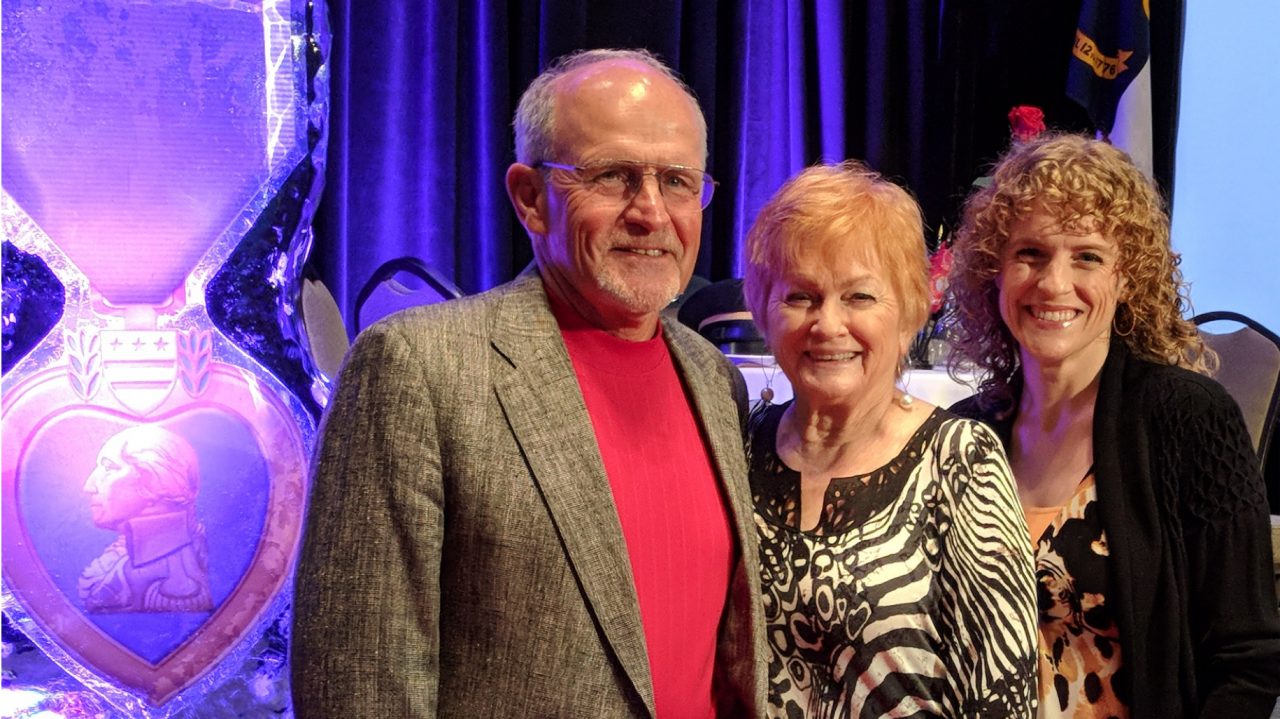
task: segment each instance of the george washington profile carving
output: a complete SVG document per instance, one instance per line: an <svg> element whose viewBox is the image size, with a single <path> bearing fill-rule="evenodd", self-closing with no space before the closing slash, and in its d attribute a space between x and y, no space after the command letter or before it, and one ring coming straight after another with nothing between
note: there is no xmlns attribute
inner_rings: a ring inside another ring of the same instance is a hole
<svg viewBox="0 0 1280 719"><path fill-rule="evenodd" d="M120 431L105 442L98 455L97 464L82 488L89 497L93 524L119 533L119 537L82 571L77 590L84 608L91 613L146 612L200 612L213 610L208 577L208 555L204 528L195 515L195 500L199 490L199 467L196 452L184 438L156 425L140 425Z"/></svg>

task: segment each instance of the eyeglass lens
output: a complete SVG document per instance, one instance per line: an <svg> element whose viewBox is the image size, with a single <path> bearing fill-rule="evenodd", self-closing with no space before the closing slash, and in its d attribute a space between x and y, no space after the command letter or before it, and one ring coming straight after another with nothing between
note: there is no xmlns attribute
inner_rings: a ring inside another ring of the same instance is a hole
<svg viewBox="0 0 1280 719"><path fill-rule="evenodd" d="M629 200L639 192L646 176L655 176L660 191L668 202L680 204L695 203L704 209L709 204L715 185L710 175L699 170L688 168L658 166L651 170L644 165L622 161L580 168L556 163L542 163L548 166L569 170L576 170L580 179L594 187L600 193L618 200Z"/></svg>

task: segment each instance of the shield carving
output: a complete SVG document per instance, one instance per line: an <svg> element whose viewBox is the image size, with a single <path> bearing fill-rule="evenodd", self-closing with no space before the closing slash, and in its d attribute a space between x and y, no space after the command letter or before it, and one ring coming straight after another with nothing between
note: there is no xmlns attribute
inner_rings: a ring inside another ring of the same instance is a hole
<svg viewBox="0 0 1280 719"><path fill-rule="evenodd" d="M120 403L139 416L146 416L164 402L171 392L177 377L177 332L158 330L102 330L94 349L100 350L102 372L106 387Z"/></svg>

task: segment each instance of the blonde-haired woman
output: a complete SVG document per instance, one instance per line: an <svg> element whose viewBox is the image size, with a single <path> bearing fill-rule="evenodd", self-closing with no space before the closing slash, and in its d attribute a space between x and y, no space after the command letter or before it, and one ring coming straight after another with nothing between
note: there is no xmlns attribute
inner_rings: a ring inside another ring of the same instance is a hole
<svg viewBox="0 0 1280 719"><path fill-rule="evenodd" d="M951 285L957 308L957 354L986 375L979 394L952 410L991 423L1005 442L1036 554L1042 675L1041 717L1269 717L1280 685L1280 632L1272 574L1267 503L1258 468L1239 410L1222 388L1205 375L1214 359L1183 314L1187 293L1170 246L1168 219L1157 190L1122 152L1101 141L1061 134L1015 146L997 164L991 185L970 197L957 239Z"/></svg>
<svg viewBox="0 0 1280 719"><path fill-rule="evenodd" d="M767 632L771 649L769 714L776 717L1031 716L1035 695L1034 595L1030 553L1012 479L997 437L982 424L957 418L897 390L894 382L911 341L927 317L927 269L920 211L908 193L857 163L809 168L786 183L761 211L749 234L744 297L796 398L790 403L758 409L750 424L751 481L760 541Z"/></svg>

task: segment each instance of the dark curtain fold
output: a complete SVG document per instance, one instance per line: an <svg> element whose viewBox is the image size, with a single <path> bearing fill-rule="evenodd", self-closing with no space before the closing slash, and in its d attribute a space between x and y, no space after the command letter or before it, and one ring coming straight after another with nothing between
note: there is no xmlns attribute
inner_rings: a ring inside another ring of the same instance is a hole
<svg viewBox="0 0 1280 719"><path fill-rule="evenodd" d="M742 240L758 209L788 176L814 162L858 158L910 188L922 203L932 236L939 224L950 227L972 182L1008 143L1007 111L1015 104L1038 104L1052 127L1089 130L1086 114L1063 94L1079 3L1024 3L1013 0L723 1L660 0L644 3L585 0L477 0L461 3L331 1L334 32L329 156L326 191L317 216L313 263L350 321L358 288L382 261L413 254L442 271L468 292L482 291L511 278L532 259L528 241L507 205L503 175L513 158L510 119L521 90L552 58L585 47L644 47L658 54L681 73L700 99L709 126L709 171L723 183L705 217L697 272L713 280L740 275ZM1171 193L1182 26L1182 0L1151 0L1157 180Z"/></svg>
<svg viewBox="0 0 1280 719"><path fill-rule="evenodd" d="M1171 206L1174 198L1174 176L1180 94L1180 80L1185 21L1184 0L1150 0L1152 36L1151 51L1152 75L1153 157L1153 171Z"/></svg>

